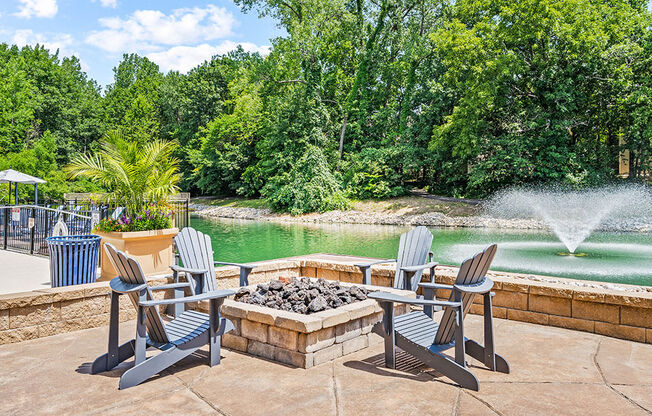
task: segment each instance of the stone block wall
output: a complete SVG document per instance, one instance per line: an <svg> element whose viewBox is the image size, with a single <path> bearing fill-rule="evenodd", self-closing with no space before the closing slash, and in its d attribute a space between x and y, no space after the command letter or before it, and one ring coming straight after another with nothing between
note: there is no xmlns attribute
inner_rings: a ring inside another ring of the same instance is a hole
<svg viewBox="0 0 652 416"><path fill-rule="evenodd" d="M107 283L95 283L89 284L2 295L0 295L0 344L12 343L83 329L105 325L109 324L110 290ZM134 319L136 315L135 310L127 298L122 296L120 306L120 314L121 320Z"/></svg>
<svg viewBox="0 0 652 416"><path fill-rule="evenodd" d="M489 273L495 284L494 313L496 317L595 333L641 342L652 343L652 291L638 291L626 285L609 285L597 282L584 282L568 279L535 277L509 273ZM0 295L0 345L109 324L110 289L107 281L91 284ZM363 276L350 259L338 260L338 256L315 255L298 258L261 262L249 278L251 284L263 283L276 278L307 276L360 284ZM236 288L239 284L239 271L237 267L222 267L215 270L219 288ZM389 264L372 267L372 284L391 288L395 268ZM436 269L436 282L452 284L458 268L441 266ZM126 296L121 296L121 320L135 319L135 311ZM482 314L482 297L477 297L470 313ZM243 350L244 341L234 337L229 341L233 348ZM153 285L169 282L169 276L151 280ZM330 338L329 331L315 336L317 340ZM269 348L260 354L283 354L283 351L270 353ZM449 295L441 290L437 298L445 298ZM355 344L349 343L342 351L353 349ZM158 296L170 296L170 293L156 292ZM282 334L275 333L271 336L283 339ZM253 343L251 349L256 352L258 347ZM297 352L301 343L297 335ZM429 281L427 270L423 280ZM340 350L336 347L331 350L335 354ZM248 350L250 346L248 342L244 350Z"/></svg>
<svg viewBox="0 0 652 416"><path fill-rule="evenodd" d="M570 279L538 277L512 273L490 272L489 277L494 281L493 316L500 318L553 326L594 333L640 342L652 343L652 291L644 291L634 286L605 284L598 282L584 282ZM321 277L355 283L359 283L363 280L359 269L348 262L325 261L310 259L302 262L301 274L310 277ZM394 274L394 265L379 265L372 268L372 284L391 287ZM435 281L439 283L452 284L457 274L457 267L441 266L436 268ZM483 314L482 297L477 295L470 311L475 314ZM437 293L437 299L447 299L451 292L442 290ZM422 281L430 281L429 271L425 271Z"/></svg>
<svg viewBox="0 0 652 416"><path fill-rule="evenodd" d="M223 336L222 342L225 347L296 367L309 368L352 353L382 341L380 336L371 332L374 325L382 320L383 312L377 302L371 299L342 306L338 308L305 315L230 300L226 300L221 310L223 315L233 322L235 329ZM409 306L396 304L394 314L399 315L409 311ZM415 295L401 291L389 290L404 295ZM199 308L206 312L208 306L202 303Z"/></svg>
<svg viewBox="0 0 652 416"><path fill-rule="evenodd" d="M72 331L108 325L110 314L110 291L109 282L99 282L95 283L0 295L0 345L28 340ZM263 264L248 276L251 283L262 283L281 276L299 276L300 263L296 261L270 261ZM239 269L235 267L223 267L216 269L219 288L236 288L239 284ZM120 321L135 319L136 310L126 296L120 296ZM172 282L170 275L154 278L149 278L148 282L153 286ZM171 297L172 291L157 291L153 293L156 298Z"/></svg>

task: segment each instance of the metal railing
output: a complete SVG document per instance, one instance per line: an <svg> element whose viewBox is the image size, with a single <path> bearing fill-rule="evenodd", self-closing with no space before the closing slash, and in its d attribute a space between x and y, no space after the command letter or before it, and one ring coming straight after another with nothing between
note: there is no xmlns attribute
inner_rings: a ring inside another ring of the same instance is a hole
<svg viewBox="0 0 652 416"><path fill-rule="evenodd" d="M65 201L65 206L68 211L72 211L76 209L89 213L96 210L100 212L100 219L111 217L118 209L124 208L116 204L106 204L98 205L86 200L69 199ZM174 200L169 200L168 203L174 212L174 226L180 229L189 226L189 199L176 199Z"/></svg>
<svg viewBox="0 0 652 416"><path fill-rule="evenodd" d="M68 229L69 234L74 235L90 234L92 226L90 213L79 210L72 212L61 209L34 205L16 205L8 206L0 206L0 246L5 250L9 249L31 254L44 255L49 255L46 238L52 235L54 227L59 220L65 223Z"/></svg>
<svg viewBox="0 0 652 416"><path fill-rule="evenodd" d="M66 201L66 203L52 206L32 205L0 205L0 248L13 250L31 254L48 256L49 254L46 238L52 235L56 223L60 220L65 223L70 235L82 235L91 233L95 222L114 215L119 207L110 205L100 205L78 201ZM189 214L188 199L168 201L174 211L174 225L180 229L189 225Z"/></svg>

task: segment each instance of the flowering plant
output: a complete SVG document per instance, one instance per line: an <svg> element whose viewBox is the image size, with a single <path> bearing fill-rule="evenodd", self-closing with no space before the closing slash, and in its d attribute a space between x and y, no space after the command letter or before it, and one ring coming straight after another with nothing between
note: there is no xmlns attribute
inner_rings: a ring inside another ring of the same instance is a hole
<svg viewBox="0 0 652 416"><path fill-rule="evenodd" d="M172 219L175 212L163 206L151 204L142 210L133 214L125 213L118 219L106 218L100 221L93 231L106 232L115 232L145 231L172 228Z"/></svg>

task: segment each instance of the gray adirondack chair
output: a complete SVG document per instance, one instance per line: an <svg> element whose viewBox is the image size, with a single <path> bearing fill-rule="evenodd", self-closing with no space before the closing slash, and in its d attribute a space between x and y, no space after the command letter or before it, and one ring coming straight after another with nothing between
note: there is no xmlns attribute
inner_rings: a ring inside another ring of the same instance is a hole
<svg viewBox="0 0 652 416"><path fill-rule="evenodd" d="M354 265L359 267L363 274L363 284L371 285L371 266L376 264L385 263L396 262L396 270L393 285L394 288L417 291L424 269L430 269L430 276L431 282L434 282L434 271L438 263L431 261L434 255L430 250L432 244L433 236L425 226L419 226L401 235L400 240L397 258L395 259L382 260L366 263L358 263Z"/></svg>
<svg viewBox="0 0 652 416"><path fill-rule="evenodd" d="M373 329L385 338L385 365L390 368L396 368L395 347L397 346L427 365L453 380L463 387L477 391L479 387L478 380L466 365L465 353L484 363L490 370L509 373L509 364L504 358L494 352L492 305L492 292L493 282L485 276L496 252L496 244L462 262L454 286L434 283L419 283L424 289L424 299L413 299L382 292L369 293L369 297L377 300L384 311L383 321ZM473 340L465 338L463 322L475 296L484 295L484 347ZM430 306L443 306L444 312L438 325L427 312L415 311L393 318L394 303ZM450 299L444 301L436 300L435 294L438 289L451 289ZM455 348L454 360L441 353L451 348Z"/></svg>
<svg viewBox="0 0 652 416"><path fill-rule="evenodd" d="M244 286L248 285L248 276L256 265L214 261L212 245L210 236L194 229L191 227L185 227L174 239L178 254L183 266L175 265L171 266L175 282L178 281L180 273L185 273L186 276L191 276L192 280L188 279L192 284L191 289L193 294L202 293L216 289L215 265L231 265L240 267L240 286Z"/></svg>
<svg viewBox="0 0 652 416"><path fill-rule="evenodd" d="M204 345L209 344L209 366L219 365L221 338L223 334L233 329L233 324L228 319L220 317L219 309L225 298L236 293L231 290L217 290L198 295L172 299L154 300L151 292L158 290L185 288L190 285L188 282L149 287L137 260L119 251L109 243L105 243L105 249L119 276L111 280L111 305L108 352L97 358L90 367L93 374L110 370L128 358L135 356L135 365L124 373L120 379L119 388L123 389L137 385L189 355ZM127 294L138 313L136 327L136 337L118 347L119 307L119 296L123 294ZM184 312L168 323L164 323L157 309L159 305L166 305L202 301L209 300L210 314L190 310ZM146 359L146 350L149 346L161 350L159 354Z"/></svg>

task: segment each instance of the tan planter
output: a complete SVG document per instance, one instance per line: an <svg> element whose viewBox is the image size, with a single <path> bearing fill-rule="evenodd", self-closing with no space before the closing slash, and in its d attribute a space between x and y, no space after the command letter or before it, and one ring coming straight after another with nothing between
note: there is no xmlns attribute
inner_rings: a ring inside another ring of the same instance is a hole
<svg viewBox="0 0 652 416"><path fill-rule="evenodd" d="M174 264L173 243L173 239L179 232L178 228L171 228L162 230L127 232L107 232L109 233L97 232L96 234L102 237L101 244L101 276L97 281L103 281L110 280L117 276L117 272L109 260L104 249L104 244L108 242L114 245L117 249L125 252L139 261L142 269L146 276L158 275L170 272L169 266Z"/></svg>

